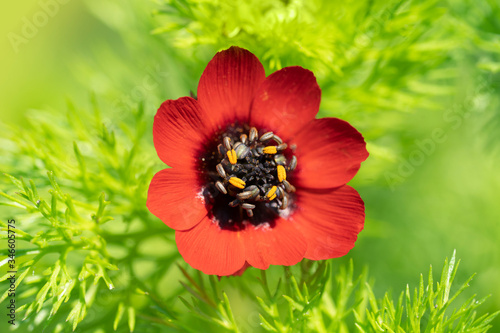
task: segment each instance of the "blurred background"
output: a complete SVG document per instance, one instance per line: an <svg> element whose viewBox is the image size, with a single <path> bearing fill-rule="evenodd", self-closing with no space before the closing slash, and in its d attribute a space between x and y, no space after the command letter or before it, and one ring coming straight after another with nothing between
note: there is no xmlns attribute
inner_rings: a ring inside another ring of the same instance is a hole
<svg viewBox="0 0 500 333"><path fill-rule="evenodd" d="M90 95L96 97L109 128L117 127L130 109L141 103L151 122L160 101L187 95L196 89L198 80L206 64L217 51L232 45L244 46L260 58L269 74L284 66L299 65L314 71L322 90L321 117L332 116L347 120L365 136L371 156L351 183L360 193L366 204L366 223L355 247L347 257L333 260L335 267L351 258L359 269L367 265L375 284L374 293L380 295L386 290L402 291L407 283L417 286L419 274L431 265L439 272L444 258L450 256L455 249L462 260L457 278L460 283L476 272L470 293L491 296L481 311L492 313L500 308L500 121L500 5L497 0L399 1L246 1L233 3L229 1L155 1L30 1L3 3L0 18L0 66L1 70L0 95L2 122L22 130L28 119L44 108L64 118L67 100L84 109L91 109ZM16 171L30 173L16 158L4 158L2 167L15 175ZM149 141L147 151L149 159L157 159ZM500 331L498 318L492 331ZM158 171L162 166L155 160Z"/></svg>

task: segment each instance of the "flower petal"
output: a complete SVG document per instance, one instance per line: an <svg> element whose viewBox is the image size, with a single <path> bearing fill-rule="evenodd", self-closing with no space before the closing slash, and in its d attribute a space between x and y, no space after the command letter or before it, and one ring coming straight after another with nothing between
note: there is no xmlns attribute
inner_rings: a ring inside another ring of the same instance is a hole
<svg viewBox="0 0 500 333"><path fill-rule="evenodd" d="M313 119L318 112L321 98L321 91L312 72L303 68L298 66L284 68L272 74L266 79L257 92L252 105L252 109L250 117L252 125L261 127L276 133L285 140L289 138L296 132L306 123Z"/></svg>
<svg viewBox="0 0 500 333"><path fill-rule="evenodd" d="M158 155L163 162L170 166L181 166L193 168L196 162L198 152L202 145L208 135L202 129L207 127L208 118L199 105L197 101L190 97L183 97L176 100L167 100L160 106L154 119L153 130L153 137L154 145Z"/></svg>
<svg viewBox="0 0 500 333"><path fill-rule="evenodd" d="M149 187L147 201L147 206L150 211L167 225L176 230L184 230L189 229L197 224L208 214L205 206L203 197L199 193L199 187L192 173L171 168L159 171L153 178Z"/></svg>
<svg viewBox="0 0 500 333"><path fill-rule="evenodd" d="M363 229L365 215L364 208L364 204L357 191L348 185L345 185L336 189L319 191L301 191L297 201L298 209L292 217L296 221L297 229L299 229L308 243L308 247L305 257L312 260L322 260L342 256L348 253L353 247L359 233Z"/></svg>
<svg viewBox="0 0 500 333"><path fill-rule="evenodd" d="M239 271L245 265L244 248L240 238L240 233L233 231L220 229L218 225L206 217L200 223L190 230L182 231L176 231L176 241L179 251L186 262L196 269L200 270L206 274L212 274L222 276L231 275Z"/></svg>
<svg viewBox="0 0 500 333"><path fill-rule="evenodd" d="M222 126L238 120L246 123L248 120L251 102L257 89L265 79L265 72L263 67L258 58L250 52L244 49L234 46L226 50L217 53L207 66L204 71L200 79L197 92L200 105L207 111L212 119L214 124Z"/></svg>
<svg viewBox="0 0 500 333"><path fill-rule="evenodd" d="M299 132L291 142L297 146L295 152L298 162L298 167L294 174L296 187L317 188L334 188L345 184L352 179L359 169L362 161L366 160L369 154L366 149L366 144L361 134L347 122L336 118L324 118L311 121Z"/></svg>
<svg viewBox="0 0 500 333"><path fill-rule="evenodd" d="M287 266L294 265L303 259L307 248L307 244L304 238L294 225L294 222L280 218L275 223L273 227L266 224L255 227L249 223L242 234L245 247L245 256L248 263L252 266L261 269L266 269L271 265L283 265Z"/></svg>

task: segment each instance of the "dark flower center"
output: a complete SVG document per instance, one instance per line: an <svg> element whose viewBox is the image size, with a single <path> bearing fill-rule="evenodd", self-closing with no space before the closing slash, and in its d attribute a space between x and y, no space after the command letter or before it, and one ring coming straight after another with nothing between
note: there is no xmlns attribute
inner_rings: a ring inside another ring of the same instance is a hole
<svg viewBox="0 0 500 333"><path fill-rule="evenodd" d="M204 193L205 200L210 216L216 220L222 229L239 230L244 228L244 222L249 222L256 226L267 222L271 227L276 218L284 214L293 207L293 202L295 187L287 180L297 165L297 160L292 151L282 139L270 131L258 131L255 127L243 126L232 124L223 132L217 134L201 159L202 164L201 169L208 176L205 180Z"/></svg>

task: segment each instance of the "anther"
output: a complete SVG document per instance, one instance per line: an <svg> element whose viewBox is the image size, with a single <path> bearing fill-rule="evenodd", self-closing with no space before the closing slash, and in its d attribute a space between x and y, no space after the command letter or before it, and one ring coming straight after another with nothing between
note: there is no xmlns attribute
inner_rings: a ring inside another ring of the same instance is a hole
<svg viewBox="0 0 500 333"><path fill-rule="evenodd" d="M219 181L218 180L215 184L216 187L221 193L226 194L227 194L227 191L223 184Z"/></svg>
<svg viewBox="0 0 500 333"><path fill-rule="evenodd" d="M244 189L246 184L242 179L236 177L232 177L229 179L229 183L235 187L242 189Z"/></svg>
<svg viewBox="0 0 500 333"><path fill-rule="evenodd" d="M223 138L224 147L228 150L231 150L232 149L231 140L230 138L226 136L226 137Z"/></svg>
<svg viewBox="0 0 500 333"><path fill-rule="evenodd" d="M250 152L250 150L245 144L241 143L241 144L237 146L235 150L237 159L243 159L248 156L248 155Z"/></svg>
<svg viewBox="0 0 500 333"><path fill-rule="evenodd" d="M269 201L270 201L274 200L277 196L278 195L274 194L270 197L269 196Z"/></svg>
<svg viewBox="0 0 500 333"><path fill-rule="evenodd" d="M243 192L241 192L236 195L240 200L249 199L255 198L259 193L259 190L257 186L253 185L246 187Z"/></svg>
<svg viewBox="0 0 500 333"><path fill-rule="evenodd" d="M277 152L277 147L275 146L268 146L263 148L263 152L266 154L276 154Z"/></svg>
<svg viewBox="0 0 500 333"><path fill-rule="evenodd" d="M295 170L295 169L297 165L297 159L295 155L293 156L292 156L291 160L288 166L288 170L291 171Z"/></svg>
<svg viewBox="0 0 500 333"><path fill-rule="evenodd" d="M279 186L278 185L276 193L278 198L282 199L284 195L284 193L283 189Z"/></svg>
<svg viewBox="0 0 500 333"><path fill-rule="evenodd" d="M247 209L254 209L256 206L252 204L248 203L245 203L241 204L242 208Z"/></svg>
<svg viewBox="0 0 500 333"><path fill-rule="evenodd" d="M234 207L238 206L240 203L241 202L237 199L234 200L229 203L229 206Z"/></svg>
<svg viewBox="0 0 500 333"><path fill-rule="evenodd" d="M241 134L240 137L241 142L244 144L246 144L247 140L247 135L245 134Z"/></svg>
<svg viewBox="0 0 500 333"><path fill-rule="evenodd" d="M262 142L266 141L272 138L273 138L274 135L273 132L267 132L265 133L261 136L259 140Z"/></svg>
<svg viewBox="0 0 500 333"><path fill-rule="evenodd" d="M248 216L249 217L253 217L253 210L251 209L247 209L246 212Z"/></svg>
<svg viewBox="0 0 500 333"><path fill-rule="evenodd" d="M281 138L274 134L273 136L273 140L278 143L278 145L282 144L283 142Z"/></svg>
<svg viewBox="0 0 500 333"><path fill-rule="evenodd" d="M290 183L286 180L283 180L282 182L285 188L285 191L289 193L292 192L292 188Z"/></svg>
<svg viewBox="0 0 500 333"><path fill-rule="evenodd" d="M270 190L266 193L266 197L270 199L271 201L272 199L270 198L274 197L273 200L276 196L276 194L277 186L272 186Z"/></svg>
<svg viewBox="0 0 500 333"><path fill-rule="evenodd" d="M283 182L285 179L286 181L286 172L285 168L281 165L278 165L277 168L278 181Z"/></svg>
<svg viewBox="0 0 500 333"><path fill-rule="evenodd" d="M256 128L254 127L252 127L249 132L249 138L248 138L250 143L252 143L257 138L258 134L258 132Z"/></svg>
<svg viewBox="0 0 500 333"><path fill-rule="evenodd" d="M276 164L284 165L286 162L286 157L282 154L277 154L274 156L274 160Z"/></svg>
<svg viewBox="0 0 500 333"><path fill-rule="evenodd" d="M222 144L219 144L217 147L219 155L222 157L223 156L226 154L226 151Z"/></svg>
<svg viewBox="0 0 500 333"><path fill-rule="evenodd" d="M233 164L233 165L237 163L237 158L236 153L234 149L232 149L227 151L227 155L230 163Z"/></svg>
<svg viewBox="0 0 500 333"><path fill-rule="evenodd" d="M216 169L220 177L225 178L226 178L226 173L224 168L221 163L217 164Z"/></svg>
<svg viewBox="0 0 500 333"><path fill-rule="evenodd" d="M279 151L285 150L285 149L289 146L285 143L281 143L283 144L280 144L275 148Z"/></svg>
<svg viewBox="0 0 500 333"><path fill-rule="evenodd" d="M281 204L280 209L284 210L285 209L288 207L289 200L288 199L288 195L284 195L282 199L282 203Z"/></svg>

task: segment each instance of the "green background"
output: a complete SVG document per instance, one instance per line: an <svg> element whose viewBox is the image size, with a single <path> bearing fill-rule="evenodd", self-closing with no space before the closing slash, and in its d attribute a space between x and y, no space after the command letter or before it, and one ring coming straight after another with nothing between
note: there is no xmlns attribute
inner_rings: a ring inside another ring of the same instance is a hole
<svg viewBox="0 0 500 333"><path fill-rule="evenodd" d="M301 65L315 72L323 92L320 117L333 116L347 120L364 134L371 155L351 184L359 191L366 204L366 223L355 247L346 258L333 260L333 269L351 257L358 268L367 266L375 283L374 293L381 296L385 290L403 291L407 283L416 286L418 274L426 271L431 264L438 270L444 259L456 249L461 262L457 278L460 283L476 272L470 293L492 296L480 311L492 313L500 308L500 154L500 6L496 0L462 1L416 1L399 3L394 11L386 9L396 3L311 1L305 6L299 1L246 1L234 7L228 2L185 3L180 8L193 8L198 10L180 12L160 2L73 1L55 7L54 15L16 50L9 39L12 33L22 36L25 19L31 21L44 7L37 1L2 5L0 17L0 67L1 71L0 96L3 123L22 131L28 123L26 117L44 116L38 109L49 109L52 115L64 117L67 99L79 108L91 109L90 96L96 94L104 120L112 128L118 128L120 120L127 119L127 110L143 102L149 129L157 107L163 100L184 96L195 90L203 68L216 51L234 44L247 48L261 59L268 74L283 66ZM35 178L44 173L43 167L31 173L21 160L22 151L11 148L3 158L2 168L11 174ZM153 151L150 136L145 155L158 170L162 167ZM170 283L176 283L179 273L171 273ZM150 220L158 226L162 223L150 215ZM294 5L298 8L295 12L286 9ZM500 331L498 320L493 331Z"/></svg>

